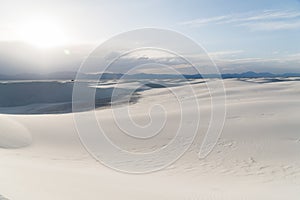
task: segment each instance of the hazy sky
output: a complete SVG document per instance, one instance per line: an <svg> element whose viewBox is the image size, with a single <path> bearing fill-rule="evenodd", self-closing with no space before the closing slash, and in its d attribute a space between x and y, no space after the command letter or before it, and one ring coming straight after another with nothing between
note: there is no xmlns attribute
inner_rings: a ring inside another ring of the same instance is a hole
<svg viewBox="0 0 300 200"><path fill-rule="evenodd" d="M116 34L138 28L148 27L165 28L180 32L192 38L207 50L223 72L261 71L268 71L276 73L291 72L300 72L300 0L253 0L249 1L233 0L200 0L190 1L156 0L147 1L137 0L119 1L105 0L50 0L46 1L40 0L1 0L0 13L0 73L24 73L75 70L89 51L102 42Z"/></svg>

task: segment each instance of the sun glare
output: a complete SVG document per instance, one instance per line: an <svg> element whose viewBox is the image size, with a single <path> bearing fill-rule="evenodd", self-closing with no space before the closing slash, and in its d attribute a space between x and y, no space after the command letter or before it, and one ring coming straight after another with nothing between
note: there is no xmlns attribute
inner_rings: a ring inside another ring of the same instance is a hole
<svg viewBox="0 0 300 200"><path fill-rule="evenodd" d="M45 48L58 46L62 45L66 43L66 37L64 32L61 26L57 23L53 21L46 19L36 19L34 20L28 21L24 23L18 32L19 32L22 41L41 48Z"/></svg>

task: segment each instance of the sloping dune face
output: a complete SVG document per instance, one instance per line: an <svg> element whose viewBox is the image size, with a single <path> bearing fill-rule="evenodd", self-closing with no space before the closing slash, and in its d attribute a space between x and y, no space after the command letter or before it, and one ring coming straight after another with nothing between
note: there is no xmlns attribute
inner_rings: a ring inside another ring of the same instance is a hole
<svg viewBox="0 0 300 200"><path fill-rule="evenodd" d="M0 195L0 200L8 200L8 199L3 197L3 196Z"/></svg>
<svg viewBox="0 0 300 200"><path fill-rule="evenodd" d="M25 147L31 144L32 140L32 138L30 132L23 125L16 121L11 119L6 116L0 116L0 125L1 123L0 130L0 148L5 148L9 149L11 148L13 149L18 148Z"/></svg>

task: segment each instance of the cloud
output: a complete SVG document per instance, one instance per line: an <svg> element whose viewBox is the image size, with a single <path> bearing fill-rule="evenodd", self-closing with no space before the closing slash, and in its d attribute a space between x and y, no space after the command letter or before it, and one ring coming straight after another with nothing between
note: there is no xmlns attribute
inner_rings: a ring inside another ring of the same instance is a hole
<svg viewBox="0 0 300 200"><path fill-rule="evenodd" d="M292 54L282 55L280 56L276 55L272 57L264 57L266 58L258 57L249 57L239 58L225 57L227 56L221 57L215 57L214 61L220 69L222 73L235 73L249 71L263 72L280 73L295 72L300 73L300 53L296 53Z"/></svg>
<svg viewBox="0 0 300 200"><path fill-rule="evenodd" d="M213 58L220 58L226 56L226 57L231 56L229 57L234 57L244 52L243 50L233 50L229 51L222 51L212 52L208 53L209 56Z"/></svg>
<svg viewBox="0 0 300 200"><path fill-rule="evenodd" d="M76 71L79 67L84 58L88 54L92 47L86 45L76 46L69 46L53 48L45 49L39 49L30 45L20 42L0 42L0 74L6 74L11 75L23 73L50 73L60 71ZM66 49L69 52L66 55Z"/></svg>
<svg viewBox="0 0 300 200"><path fill-rule="evenodd" d="M225 16L220 16L208 18L202 19L197 19L193 20L180 23L180 24L185 25L198 26L205 25L213 23L219 23L223 22L223 23L231 19L233 17L230 15L223 15Z"/></svg>
<svg viewBox="0 0 300 200"><path fill-rule="evenodd" d="M300 19L299 21L289 22L278 21L270 22L265 22L251 23L247 23L241 24L238 26L244 26L248 28L253 31L264 31L283 30L296 29L300 28Z"/></svg>
<svg viewBox="0 0 300 200"><path fill-rule="evenodd" d="M76 46L45 50L36 49L25 44L6 42L0 42L0 74L40 73L50 73L60 71L76 71L91 48L90 46ZM246 57L247 53L242 50L222 50L224 51L208 52L208 54L217 65L222 73L236 73L248 71L281 73L292 72L300 72L300 52L291 54L283 53L271 54L270 57ZM109 72L123 73L136 67L143 66L142 68L137 68L135 72L144 73L167 73L163 65L176 69L179 73L188 74L193 74L197 73L193 67L182 59L174 55L166 54L157 54L146 52L140 52L136 54L125 56L118 60L109 68ZM192 54L187 57L192 59L195 66L201 69L201 73L211 73L211 69L213 65L210 59L204 54ZM100 63L92 59L90 64L91 66L91 72L102 72ZM110 60L114 58L116 53L113 53L106 58ZM64 51L67 48L70 53L65 55Z"/></svg>
<svg viewBox="0 0 300 200"><path fill-rule="evenodd" d="M242 50L230 50L226 51L207 52L208 54L216 64L219 69L221 73L239 73L249 71L279 73L296 72L300 72L300 53L287 54L275 55L273 54L268 57L246 57L247 53ZM115 66L119 73L120 69L129 70L135 67L141 65L145 66L138 72L145 73L164 73L163 68L156 64L166 65L175 69L179 72L185 74L190 74L197 73L189 64L185 63L179 58L169 57L161 56L163 57L129 57L121 59ZM205 72L209 73L211 69L206 69L213 67L211 61L206 57L202 55L190 55L193 57L194 63L197 68L201 68L201 72Z"/></svg>
<svg viewBox="0 0 300 200"><path fill-rule="evenodd" d="M192 27L196 27L208 25L222 25L227 24L235 26L241 26L249 28L250 30L257 31L285 30L290 29L296 29L300 28L300 12L293 10L265 10L258 12L252 12L232 14L228 15L216 16L208 18L204 18L187 21L180 23L182 25L187 25Z"/></svg>

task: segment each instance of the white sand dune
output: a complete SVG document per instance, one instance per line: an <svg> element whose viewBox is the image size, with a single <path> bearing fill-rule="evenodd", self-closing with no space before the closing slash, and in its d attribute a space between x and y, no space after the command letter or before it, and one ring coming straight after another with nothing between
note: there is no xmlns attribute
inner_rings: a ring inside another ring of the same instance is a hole
<svg viewBox="0 0 300 200"><path fill-rule="evenodd" d="M9 199L20 200L64 200L103 199L107 200L122 199L132 200L137 199L168 199L172 200L213 199L239 200L243 199L260 200L272 199L277 200L287 199L296 200L300 198L300 127L299 123L300 115L300 81L287 81L262 83L261 81L228 79L224 81L227 93L227 118L223 132L217 145L207 158L199 160L198 155L209 117L209 95L203 88L203 84L192 84L202 105L201 115L202 119L198 136L193 144L183 157L165 169L154 173L136 175L121 173L104 166L92 158L82 146L77 133L72 114L36 115L1 115L0 140L0 162L0 194ZM161 104L165 105L169 115L169 120L175 120L178 113L177 105L178 101L172 97L166 88L158 88L141 92L141 99L136 103L130 105L131 113L134 120L141 124L146 124L149 120L147 113L150 105ZM108 130L116 143L121 145L127 140L119 135L120 131L114 125L111 109L96 110L96 116L102 123L104 129ZM128 150L137 151L148 151L165 145L165 140L161 139L152 143L138 146L134 144L125 146ZM181 94L180 100L189 102L190 98L186 92L185 85L172 88ZM186 109L192 114L195 110L191 103ZM163 137L167 139L173 134L169 131ZM6 149L11 147L23 147L15 149ZM129 163L119 163L124 166ZM173 130L171 126L166 130Z"/></svg>
<svg viewBox="0 0 300 200"><path fill-rule="evenodd" d="M24 147L30 145L32 140L30 132L21 124L19 123L15 120L13 120L6 116L2 115L0 115L1 126L0 127L0 148L17 148Z"/></svg>
<svg viewBox="0 0 300 200"><path fill-rule="evenodd" d="M3 197L3 196L0 195L0 200L8 200L8 199Z"/></svg>

